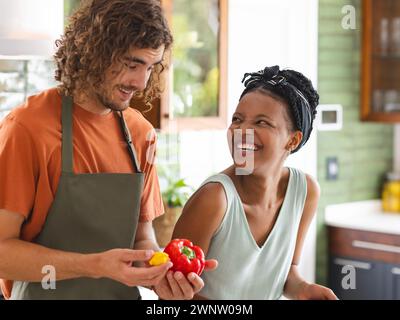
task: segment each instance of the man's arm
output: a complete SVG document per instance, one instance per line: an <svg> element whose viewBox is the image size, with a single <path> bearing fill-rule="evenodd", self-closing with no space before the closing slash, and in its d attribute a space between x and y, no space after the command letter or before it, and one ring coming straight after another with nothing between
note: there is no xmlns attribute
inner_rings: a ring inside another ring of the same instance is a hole
<svg viewBox="0 0 400 320"><path fill-rule="evenodd" d="M151 220L150 222L139 222L137 228L135 240L134 249L143 250L150 249L156 251L160 251L160 248L156 240Z"/></svg>
<svg viewBox="0 0 400 320"><path fill-rule="evenodd" d="M91 259L84 255L73 253L63 253L56 250L51 250L35 244L20 240L20 231L24 218L22 215L5 210L0 210L0 278L6 279L28 281L39 281L43 278L42 267L46 265L52 265L58 268L56 270L58 280L73 278L81 276L92 276L86 273L90 270Z"/></svg>
<svg viewBox="0 0 400 320"><path fill-rule="evenodd" d="M43 266L47 265L51 265L55 267L57 280L85 277L98 278L104 277L113 279L129 286L142 285L155 285L164 277L168 269L169 265L165 265L149 268L140 268L132 267L132 262L147 260L151 257L153 250L145 250L115 249L100 253L92 254L82 254L50 249L40 245L19 239L21 227L24 219L20 214L0 209L0 278L4 279L37 282L41 281L43 277L42 270Z"/></svg>

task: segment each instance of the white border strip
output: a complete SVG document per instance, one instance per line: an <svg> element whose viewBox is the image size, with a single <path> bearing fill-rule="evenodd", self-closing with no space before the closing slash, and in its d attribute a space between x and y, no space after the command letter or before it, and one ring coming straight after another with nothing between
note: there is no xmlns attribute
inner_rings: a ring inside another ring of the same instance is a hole
<svg viewBox="0 0 400 320"><path fill-rule="evenodd" d="M352 242L352 246L354 247L368 249L382 251L396 253L400 253L400 246L396 246L383 244L379 243L370 242L355 240Z"/></svg>

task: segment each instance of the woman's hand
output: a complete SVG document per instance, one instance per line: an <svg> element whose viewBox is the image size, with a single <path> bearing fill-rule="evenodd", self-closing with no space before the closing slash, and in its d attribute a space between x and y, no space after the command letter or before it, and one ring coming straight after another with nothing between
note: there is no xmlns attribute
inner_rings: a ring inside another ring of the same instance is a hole
<svg viewBox="0 0 400 320"><path fill-rule="evenodd" d="M302 282L299 287L299 291L296 298L299 300L338 300L338 299L331 289L314 283L312 283Z"/></svg>
<svg viewBox="0 0 400 320"><path fill-rule="evenodd" d="M204 282L197 274L193 273L189 273L186 278L181 272L176 272L168 271L167 275L156 285L153 288L153 289L160 299L167 300L188 300L193 299L194 295L198 293L204 286ZM205 266L204 271L211 271L216 269L218 265L217 260L211 259L205 261Z"/></svg>

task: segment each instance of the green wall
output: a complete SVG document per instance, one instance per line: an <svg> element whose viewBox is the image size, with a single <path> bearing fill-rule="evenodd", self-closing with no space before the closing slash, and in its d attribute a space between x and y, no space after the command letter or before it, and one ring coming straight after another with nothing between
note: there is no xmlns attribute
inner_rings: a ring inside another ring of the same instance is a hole
<svg viewBox="0 0 400 320"><path fill-rule="evenodd" d="M327 260L328 256L326 227L324 225L324 210L326 205L330 204L379 198L382 181L386 172L392 170L393 154L393 125L361 122L359 117L360 101L360 78L361 18L361 0L319 0L319 64L318 85L321 104L343 104L343 129L339 131L318 131L318 177L322 192L318 211L317 228L317 283L326 284L327 278ZM353 5L356 10L356 30L347 30L342 28L342 19L345 15L341 11L344 5ZM339 165L339 175L337 180L329 181L326 177L326 161L328 157L337 157Z"/></svg>

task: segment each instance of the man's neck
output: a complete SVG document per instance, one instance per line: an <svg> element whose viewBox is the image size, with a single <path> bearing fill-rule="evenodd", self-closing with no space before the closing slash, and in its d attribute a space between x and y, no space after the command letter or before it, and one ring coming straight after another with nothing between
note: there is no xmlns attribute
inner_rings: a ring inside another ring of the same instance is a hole
<svg viewBox="0 0 400 320"><path fill-rule="evenodd" d="M108 113L112 111L110 109L105 107L95 96L90 96L86 94L82 93L77 93L73 95L74 102L87 111L97 114L102 115L108 114Z"/></svg>

